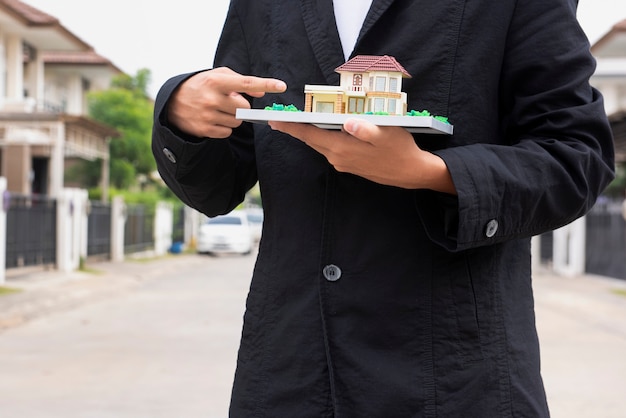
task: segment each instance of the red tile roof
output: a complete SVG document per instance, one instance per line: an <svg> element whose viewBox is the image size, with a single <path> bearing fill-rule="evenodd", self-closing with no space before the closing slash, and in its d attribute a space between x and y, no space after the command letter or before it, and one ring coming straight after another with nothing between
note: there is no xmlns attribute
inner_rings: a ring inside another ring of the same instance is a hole
<svg viewBox="0 0 626 418"><path fill-rule="evenodd" d="M92 47L62 25L58 19L46 13L19 0L0 0L0 9L17 20L27 27L51 29L60 35L81 48L92 49Z"/></svg>
<svg viewBox="0 0 626 418"><path fill-rule="evenodd" d="M42 51L42 58L45 64L80 64L103 65L111 65L111 61L93 51Z"/></svg>
<svg viewBox="0 0 626 418"><path fill-rule="evenodd" d="M29 26L46 26L50 25L53 26L59 24L58 19L39 10L18 0L0 0L0 6L15 17L22 21Z"/></svg>
<svg viewBox="0 0 626 418"><path fill-rule="evenodd" d="M620 31L626 31L626 19L619 22L614 25L614 29Z"/></svg>
<svg viewBox="0 0 626 418"><path fill-rule="evenodd" d="M401 64L399 64L395 58L387 55L382 56L358 55L348 61L334 70L337 72L358 72L381 71L390 71L401 72L405 78L411 78L411 76Z"/></svg>
<svg viewBox="0 0 626 418"><path fill-rule="evenodd" d="M626 49L626 19L617 23L606 33L591 47L591 51L597 58L606 57L617 57L622 58L625 56L624 52Z"/></svg>
<svg viewBox="0 0 626 418"><path fill-rule="evenodd" d="M122 73L124 72L108 59L99 54L93 50L89 50L87 51L42 51L41 54L43 62L47 65L81 65L108 66L115 72Z"/></svg>

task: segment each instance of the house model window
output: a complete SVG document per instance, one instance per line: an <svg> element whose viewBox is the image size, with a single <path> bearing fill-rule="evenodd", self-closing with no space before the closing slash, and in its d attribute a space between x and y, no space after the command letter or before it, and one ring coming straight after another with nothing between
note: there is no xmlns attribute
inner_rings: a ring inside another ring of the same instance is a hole
<svg viewBox="0 0 626 418"><path fill-rule="evenodd" d="M353 58L334 70L341 75L340 86L310 85L305 85L305 112L340 113L385 113L391 115L404 115L407 110L407 95L401 91L402 78L411 78L410 74L391 56L376 56L360 55Z"/></svg>

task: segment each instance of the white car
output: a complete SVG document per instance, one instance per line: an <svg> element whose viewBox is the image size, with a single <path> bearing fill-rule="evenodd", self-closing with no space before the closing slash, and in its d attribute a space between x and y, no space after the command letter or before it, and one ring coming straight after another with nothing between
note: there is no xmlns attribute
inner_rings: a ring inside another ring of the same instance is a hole
<svg viewBox="0 0 626 418"><path fill-rule="evenodd" d="M250 208L246 210L247 215L249 226L250 224L251 232L252 236L255 243L258 243L260 240L262 232L262 227L264 218L264 214L262 208Z"/></svg>
<svg viewBox="0 0 626 418"><path fill-rule="evenodd" d="M251 229L247 218L247 214L243 211L234 211L226 215L222 215L206 220L200 227L198 232L197 247L197 252L201 254L232 253L236 253L246 255L251 253L253 246L253 241Z"/></svg>

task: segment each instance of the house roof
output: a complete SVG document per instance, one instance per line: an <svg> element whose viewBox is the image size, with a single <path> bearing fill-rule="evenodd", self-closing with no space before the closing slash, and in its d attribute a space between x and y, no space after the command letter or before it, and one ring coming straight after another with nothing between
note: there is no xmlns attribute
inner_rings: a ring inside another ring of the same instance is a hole
<svg viewBox="0 0 626 418"><path fill-rule="evenodd" d="M5 10L23 23L29 26L46 26L59 24L58 19L48 14L18 0L0 0L0 7L4 8Z"/></svg>
<svg viewBox="0 0 626 418"><path fill-rule="evenodd" d="M65 50L88 49L92 49L91 46L75 35L62 25L58 19L46 13L19 0L0 0L0 26L3 26L4 31L16 33L40 49L49 49L54 46L60 47Z"/></svg>
<svg viewBox="0 0 626 418"><path fill-rule="evenodd" d="M114 138L120 137L121 133L117 130L107 125L84 116L80 116L55 113L44 113L40 112L34 113L26 113L22 112L14 113L0 112L0 122L59 122L65 123L67 125L82 127L103 136Z"/></svg>
<svg viewBox="0 0 626 418"><path fill-rule="evenodd" d="M80 65L109 66L114 69L115 72L123 72L118 68L108 59L99 54L93 50L88 51L45 51L41 53L43 62L47 65Z"/></svg>
<svg viewBox="0 0 626 418"><path fill-rule="evenodd" d="M604 58L624 58L626 55L626 19L617 23L590 48L595 57Z"/></svg>
<svg viewBox="0 0 626 418"><path fill-rule="evenodd" d="M359 72L382 71L393 71L402 73L404 78L411 78L411 76L401 64L399 64L395 58L387 55L381 56L359 55L354 57L342 65L336 68L335 71L339 73L344 72Z"/></svg>

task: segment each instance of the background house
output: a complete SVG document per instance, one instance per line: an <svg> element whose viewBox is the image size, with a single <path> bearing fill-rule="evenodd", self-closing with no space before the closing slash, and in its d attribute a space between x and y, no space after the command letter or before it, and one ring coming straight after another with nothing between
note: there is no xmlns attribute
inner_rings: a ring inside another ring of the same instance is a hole
<svg viewBox="0 0 626 418"><path fill-rule="evenodd" d="M597 69L591 81L593 85L601 91L605 99L605 108L610 120L614 135L617 163L626 164L626 19L614 25L611 29L592 46L591 50L597 61Z"/></svg>
<svg viewBox="0 0 626 418"><path fill-rule="evenodd" d="M0 79L0 176L7 179L8 192L25 195L38 194L57 197L64 186L64 176L66 162L76 158L89 160L102 159L102 183L104 191L108 189L109 140L119 135L115 129L87 118L87 92L96 89L107 89L113 76L122 72L109 61L96 53L92 47L66 29L56 18L17 0L0 0L0 72L6 76Z"/></svg>
<svg viewBox="0 0 626 418"><path fill-rule="evenodd" d="M616 154L617 179L609 187L604 196L600 197L587 216L551 233L542 235L540 247L542 261L553 264L554 270L564 274L580 274L584 272L626 279L626 205L624 199L626 195L626 19L616 24L592 46L591 50L597 61L597 68L590 82L604 95L605 107L613 131Z"/></svg>

